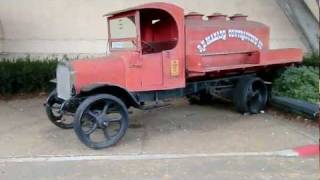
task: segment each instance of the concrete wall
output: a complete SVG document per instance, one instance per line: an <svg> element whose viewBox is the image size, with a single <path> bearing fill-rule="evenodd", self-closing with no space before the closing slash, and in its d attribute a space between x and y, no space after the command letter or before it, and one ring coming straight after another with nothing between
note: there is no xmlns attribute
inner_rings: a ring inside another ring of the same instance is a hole
<svg viewBox="0 0 320 180"><path fill-rule="evenodd" d="M34 54L50 54L54 53L61 54L102 54L106 52L106 36L107 38L106 22L102 15L108 12L152 1L148 0L49 0L0 0L0 18L2 25L4 37L0 41L3 52L11 54L27 53ZM263 22L271 27L271 44L272 48L292 47L298 47L303 48L306 52L306 47L301 41L299 35L292 26L285 15L274 0L203 0L199 1L191 0L167 0L163 2L169 2L174 3L186 9L186 13L191 11L195 11L210 14L214 12L221 12L230 15L237 13L241 13L249 15L249 19Z"/></svg>
<svg viewBox="0 0 320 180"><path fill-rule="evenodd" d="M316 2L319 0L304 0L306 4L315 17L318 21L319 23L319 4Z"/></svg>

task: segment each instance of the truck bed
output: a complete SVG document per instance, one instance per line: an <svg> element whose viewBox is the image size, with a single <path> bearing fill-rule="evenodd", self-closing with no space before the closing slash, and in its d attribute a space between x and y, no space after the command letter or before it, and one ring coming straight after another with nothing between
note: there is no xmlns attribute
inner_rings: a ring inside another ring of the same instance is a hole
<svg viewBox="0 0 320 180"><path fill-rule="evenodd" d="M291 49L283 49L269 50L249 52L248 51L238 52L233 52L211 53L203 54L195 56L187 56L187 67L188 77L200 76L206 73L211 73L225 71L236 71L240 69L245 70L250 68L251 70L256 68L259 69L275 65L285 65L293 63L298 63L302 61L303 53L301 49L289 48Z"/></svg>

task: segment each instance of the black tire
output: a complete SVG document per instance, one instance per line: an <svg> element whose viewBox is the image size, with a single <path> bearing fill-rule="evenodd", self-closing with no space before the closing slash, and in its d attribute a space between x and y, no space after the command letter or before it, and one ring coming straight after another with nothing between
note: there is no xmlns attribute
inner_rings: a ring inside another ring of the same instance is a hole
<svg viewBox="0 0 320 180"><path fill-rule="evenodd" d="M114 145L119 142L124 135L128 127L128 112L126 107L124 103L118 98L114 96L105 94L102 94L89 97L81 103L76 112L74 120L74 130L80 141L90 148L95 149L100 149L109 147ZM114 135L110 135L111 126L117 124L115 123L119 123L119 127ZM93 136L98 134L99 132L103 134L102 140L95 141ZM109 116L113 114L111 113L120 115L120 118L116 119L111 119L113 118Z"/></svg>
<svg viewBox="0 0 320 180"><path fill-rule="evenodd" d="M60 113L56 111L56 112L54 111L60 108L64 101L63 100L58 98L56 90L53 90L49 95L47 99L45 107L47 116L52 123L58 127L64 129L69 129L73 128L73 122L65 122L63 119L63 114ZM54 107L55 106L57 107Z"/></svg>
<svg viewBox="0 0 320 180"><path fill-rule="evenodd" d="M240 113L247 113L256 114L258 113L265 108L266 104L268 100L268 89L264 83L265 82L261 79L256 77L250 77L246 78L243 78L238 81L234 90L233 95L233 101L236 108Z"/></svg>

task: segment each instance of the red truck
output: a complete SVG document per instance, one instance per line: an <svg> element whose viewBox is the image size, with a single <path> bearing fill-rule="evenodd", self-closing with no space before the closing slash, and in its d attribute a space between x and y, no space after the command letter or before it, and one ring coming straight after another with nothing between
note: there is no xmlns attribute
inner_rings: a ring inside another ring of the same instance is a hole
<svg viewBox="0 0 320 180"><path fill-rule="evenodd" d="M230 17L217 13L207 16L196 13L184 14L184 10L176 5L165 3L150 3L139 6L106 14L108 25L108 42L110 53L105 57L90 59L85 59L59 63L57 69L56 89L49 96L46 103L46 109L49 119L57 126L63 128L73 128L79 139L87 146L94 149L106 148L115 144L122 138L128 127L128 109L132 107L142 109L149 108L144 103L149 102L157 102L168 99L180 97L186 97L194 101L207 101L215 97L232 100L237 110L242 113L258 113L265 108L269 95L270 88L265 84L270 78L269 74L281 69L301 62L303 54L302 49L269 49L270 31L269 27L261 23L247 20L247 16L239 14ZM74 116L73 122L66 122L64 117L70 115Z"/></svg>

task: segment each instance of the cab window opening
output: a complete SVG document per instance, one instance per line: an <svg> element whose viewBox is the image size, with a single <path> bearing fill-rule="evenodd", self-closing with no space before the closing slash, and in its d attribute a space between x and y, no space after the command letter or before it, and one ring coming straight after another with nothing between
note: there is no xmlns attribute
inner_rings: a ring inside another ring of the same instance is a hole
<svg viewBox="0 0 320 180"><path fill-rule="evenodd" d="M155 9L145 9L140 11L141 36L141 45L143 54L156 53L172 49L177 45L178 37L178 28L176 23L173 17L167 12L163 10Z"/></svg>
<svg viewBox="0 0 320 180"><path fill-rule="evenodd" d="M136 43L137 34L136 27L135 16L125 16L127 17L123 17L112 19L110 20L109 25L110 32L110 36L111 44L110 42L111 49L135 49L137 48Z"/></svg>

